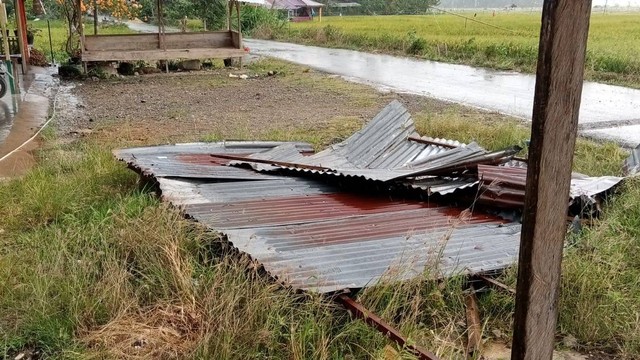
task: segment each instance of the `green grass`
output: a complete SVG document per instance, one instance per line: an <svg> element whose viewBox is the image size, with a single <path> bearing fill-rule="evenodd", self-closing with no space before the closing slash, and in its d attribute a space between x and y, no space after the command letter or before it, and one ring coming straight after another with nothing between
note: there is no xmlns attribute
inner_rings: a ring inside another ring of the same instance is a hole
<svg viewBox="0 0 640 360"><path fill-rule="evenodd" d="M138 181L138 176L110 155L111 144L88 139L68 145L55 145L55 137L49 133L39 154L39 165L22 178L0 183L0 300L0 357L12 357L25 349L39 349L49 358L185 358L259 359L358 359L381 358L387 339L361 322L352 320L344 310L317 296L302 296L285 289L252 271L252 262L229 253L218 236L181 217L180 213L164 204ZM622 357L637 358L640 354L640 323L637 304L640 297L640 264L636 256L640 248L640 181L630 181L605 212L605 219L572 240L565 256L558 335L573 335L578 339L580 350L605 349ZM440 283L428 281L428 271L422 278L400 284L381 284L359 293L358 300L396 326L412 340L446 358L462 358L467 329L464 323L462 277ZM417 114L416 121L421 133L476 142L492 150L528 138L528 132L520 122L459 119L454 110L440 114ZM338 118L317 129L297 128L267 133L264 139L313 141L316 146L339 141L361 126L357 118ZM502 341L509 341L514 299L495 291L480 297L485 337L494 338L493 329L503 331ZM580 140L576 157L577 170L591 162L590 174L607 174L618 166L625 153L609 143L602 145ZM513 286L515 279L512 269L502 279Z"/></svg>
<svg viewBox="0 0 640 360"><path fill-rule="evenodd" d="M55 60L59 62L64 61L69 58L64 49L67 36L67 27L65 22L61 20L50 20L51 36L51 45L53 49ZM30 21L27 23L34 28L40 30L36 35L34 41L34 47L41 51L46 55L48 59L51 59L51 49L49 39L49 32L46 20ZM98 34L114 34L133 33L125 25L99 25ZM93 22L89 21L85 23L85 34L93 34Z"/></svg>
<svg viewBox="0 0 640 360"><path fill-rule="evenodd" d="M335 47L413 55L428 59L501 69L511 69L528 72L535 72L540 24L540 13L511 13L497 12L495 16L490 12L479 11L474 19L502 28L498 29L450 15L386 16L359 16L325 17L320 21L293 23L288 30L276 32L268 31L256 31L255 36ZM640 13L619 13L603 15L595 12L592 16L587 54L586 73L588 79L640 87L640 62L636 55L640 50ZM464 14L473 18L473 12Z"/></svg>

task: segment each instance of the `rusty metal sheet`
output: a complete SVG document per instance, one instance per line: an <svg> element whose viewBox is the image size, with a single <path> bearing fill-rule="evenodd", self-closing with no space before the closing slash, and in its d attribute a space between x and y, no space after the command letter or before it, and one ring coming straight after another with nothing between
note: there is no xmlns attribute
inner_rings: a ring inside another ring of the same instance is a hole
<svg viewBox="0 0 640 360"><path fill-rule="evenodd" d="M246 154L255 151L264 151L264 147L232 146L218 144L194 145L133 149L116 151L117 156L142 173L156 178L164 199L181 208L190 217L215 230L222 232L233 245L259 262L270 274L296 289L325 293L350 288L360 288L372 285L381 280L403 280L418 276L443 277L464 273L473 273L501 269L513 263L517 256L520 226L489 215L469 213L463 209L410 199L395 199L385 195L348 193L319 179L252 173L265 176L258 181L248 173L234 178L219 172L226 168L227 159L216 157L206 160L202 154ZM292 149L299 153L304 153L292 145Z"/></svg>
<svg viewBox="0 0 640 360"><path fill-rule="evenodd" d="M347 193L312 179L279 177L279 180L249 181L236 181L217 183L191 179L158 179L164 199L182 208L190 217L211 228L224 233L232 244L261 263L270 274L297 289L324 293L349 288L359 288L375 284L378 280L404 280L427 273L435 278L461 273L473 273L501 269L513 263L516 259L519 242L519 224L508 224L496 217L480 214L469 215L461 209L413 200L393 199Z"/></svg>
<svg viewBox="0 0 640 360"><path fill-rule="evenodd" d="M479 202L490 205L512 208L521 208L524 204L525 191L527 171L527 167L496 166L478 165L478 176L481 182L481 186L479 192ZM624 178L612 176L591 177L577 173L573 173L571 181L569 202L578 201L596 202L595 197L607 192L621 182Z"/></svg>
<svg viewBox="0 0 640 360"><path fill-rule="evenodd" d="M271 175L258 173L249 169L219 165L228 163L228 160L215 158L210 155L211 153L249 155L259 152L268 150L283 144L282 142L234 141L211 143L194 143L135 148L118 150L113 151L116 158L136 167L145 175L152 175L158 177L180 177L193 178L258 180L271 179ZM313 152L313 148L307 143L290 143L301 153Z"/></svg>
<svg viewBox="0 0 640 360"><path fill-rule="evenodd" d="M434 278L502 269L516 262L520 233L520 225L501 225L494 218L457 224L455 217L445 215L441 212L431 213L426 209L407 212L401 211L383 214L375 214L332 221L316 222L271 227L225 230L229 240L239 249L247 253L264 265L265 269L278 278L298 289L324 293L349 288L361 288L374 285L380 280L399 281L423 276Z"/></svg>

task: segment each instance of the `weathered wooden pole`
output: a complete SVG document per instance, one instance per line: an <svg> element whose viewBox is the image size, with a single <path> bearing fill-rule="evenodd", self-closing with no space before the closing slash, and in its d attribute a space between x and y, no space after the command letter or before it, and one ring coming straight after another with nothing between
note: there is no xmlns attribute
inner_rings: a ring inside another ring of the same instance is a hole
<svg viewBox="0 0 640 360"><path fill-rule="evenodd" d="M97 35L98 33L98 7L97 0L93 0L93 6L94 10L93 14L94 26L94 35Z"/></svg>
<svg viewBox="0 0 640 360"><path fill-rule="evenodd" d="M544 0L536 81L523 222L520 250L512 354L512 359L544 360L552 358L557 317L562 254L566 227L565 221L568 204L571 170L577 130L591 4L591 0Z"/></svg>

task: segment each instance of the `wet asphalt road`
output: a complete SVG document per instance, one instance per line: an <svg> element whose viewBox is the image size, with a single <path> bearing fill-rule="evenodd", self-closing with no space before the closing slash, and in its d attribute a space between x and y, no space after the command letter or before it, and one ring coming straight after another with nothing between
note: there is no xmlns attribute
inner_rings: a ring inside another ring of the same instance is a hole
<svg viewBox="0 0 640 360"><path fill-rule="evenodd" d="M366 83L379 88L427 96L453 102L506 114L525 119L531 119L535 81L535 75L491 70L437 62L385 55L276 42L272 41L246 39L245 43L253 54L273 57L308 66L326 72L343 76L349 80ZM582 135L600 139L610 139L626 146L637 146L640 142L640 90L589 82L585 82L583 89L582 102L579 121Z"/></svg>

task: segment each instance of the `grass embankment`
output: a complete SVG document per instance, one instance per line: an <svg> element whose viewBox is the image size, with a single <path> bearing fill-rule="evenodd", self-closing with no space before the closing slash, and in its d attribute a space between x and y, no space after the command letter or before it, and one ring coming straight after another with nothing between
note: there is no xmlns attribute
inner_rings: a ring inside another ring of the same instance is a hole
<svg viewBox="0 0 640 360"><path fill-rule="evenodd" d="M34 47L43 52L51 61L51 47L53 48L54 57L56 61L63 61L67 59L68 55L65 50L65 46L67 38L67 28L66 23L62 20L50 20L51 36L51 46L49 40L49 32L46 20L29 21L29 25L39 30L34 39ZM98 34L116 34L133 33L126 25L118 24L99 24ZM85 32L88 34L93 34L93 22L85 22Z"/></svg>
<svg viewBox="0 0 640 360"><path fill-rule="evenodd" d="M254 36L324 46L411 55L427 59L501 69L517 70L531 73L535 72L540 25L540 13L522 13L486 12L470 13L465 16L502 28L498 29L450 15L390 16L361 16L323 17L322 21L293 23L287 28L276 30L263 29L255 32ZM640 61L636 55L640 50L638 38L640 31L640 13L618 13L605 15L593 13L591 23L585 76L590 80L609 82L629 86L640 87Z"/></svg>
<svg viewBox="0 0 640 360"><path fill-rule="evenodd" d="M39 155L39 165L23 178L0 183L0 340L2 357L12 356L25 349L37 349L54 358L123 358L136 356L151 358L310 359L381 358L386 339L359 321L352 321L345 311L315 296L298 296L254 273L252 263L236 256L226 256L223 244L216 235L183 218L138 184L138 176L113 159L110 151L121 138L90 137L71 144L61 145L49 134ZM607 349L629 357L640 357L640 336L637 304L640 297L640 265L636 256L640 248L640 182L629 182L612 206L606 208L604 220L574 239L566 253L558 335L575 335L581 349ZM358 299L417 342L445 358L462 357L465 338L462 279L457 277L441 284L421 280L372 288L360 294ZM421 132L435 136L473 140L493 150L528 139L528 131L519 122L495 122L462 120L454 109L437 114L423 113L414 116ZM509 342L513 299L496 291L480 297L485 337ZM614 146L580 141L576 157L576 170L597 174L612 173L626 154ZM330 126L311 132L293 127L287 131L268 130L261 138L307 140L320 148L352 134L352 127ZM244 138L244 134L216 133L215 137ZM513 270L502 279L513 286ZM119 124L109 122L106 127L118 128ZM327 85L313 81L315 87ZM291 74L292 81L302 81Z"/></svg>

